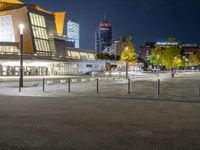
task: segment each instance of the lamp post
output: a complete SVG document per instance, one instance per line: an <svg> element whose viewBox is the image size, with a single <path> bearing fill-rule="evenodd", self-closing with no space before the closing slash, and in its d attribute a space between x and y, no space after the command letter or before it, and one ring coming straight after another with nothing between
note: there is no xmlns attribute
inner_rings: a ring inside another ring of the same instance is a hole
<svg viewBox="0 0 200 150"><path fill-rule="evenodd" d="M128 80L128 65L129 67L128 62L128 58L126 58L126 77Z"/></svg>
<svg viewBox="0 0 200 150"><path fill-rule="evenodd" d="M128 56L126 58L126 77L128 80L128 66L129 68ZM128 47L126 47L126 53L128 51Z"/></svg>
<svg viewBox="0 0 200 150"><path fill-rule="evenodd" d="M185 66L186 69L186 73L188 69L188 65L189 59L188 58L185 59L186 63L186 68Z"/></svg>
<svg viewBox="0 0 200 150"><path fill-rule="evenodd" d="M159 77L159 73L160 69L159 71L160 67L160 63L157 67L157 77ZM157 60L159 63L160 56L161 55L157 55Z"/></svg>
<svg viewBox="0 0 200 150"><path fill-rule="evenodd" d="M20 87L23 87L23 35L24 25L22 24L19 25L20 33Z"/></svg>
<svg viewBox="0 0 200 150"><path fill-rule="evenodd" d="M183 56L183 60L184 64L183 63L184 67L184 71L185 71L185 67L186 63L185 65L186 58L187 57Z"/></svg>

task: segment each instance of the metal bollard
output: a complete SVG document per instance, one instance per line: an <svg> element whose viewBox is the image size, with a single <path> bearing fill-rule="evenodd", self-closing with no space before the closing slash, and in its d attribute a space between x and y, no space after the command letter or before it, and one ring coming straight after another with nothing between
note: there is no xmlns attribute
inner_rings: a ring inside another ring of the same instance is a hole
<svg viewBox="0 0 200 150"><path fill-rule="evenodd" d="M19 77L19 94L21 91L21 83L20 85L21 82Z"/></svg>
<svg viewBox="0 0 200 150"><path fill-rule="evenodd" d="M157 94L160 95L160 79L158 79L157 84Z"/></svg>
<svg viewBox="0 0 200 150"><path fill-rule="evenodd" d="M71 79L69 77L68 82L68 91L70 94L71 90L71 86L70 88L71 84L70 86L71 82Z"/></svg>
<svg viewBox="0 0 200 150"><path fill-rule="evenodd" d="M130 79L128 79L128 94L130 94Z"/></svg>
<svg viewBox="0 0 200 150"><path fill-rule="evenodd" d="M199 98L200 96L200 83L199 85Z"/></svg>
<svg viewBox="0 0 200 150"><path fill-rule="evenodd" d="M43 92L45 92L45 79L43 77Z"/></svg>
<svg viewBox="0 0 200 150"><path fill-rule="evenodd" d="M97 93L99 93L99 79L97 77Z"/></svg>

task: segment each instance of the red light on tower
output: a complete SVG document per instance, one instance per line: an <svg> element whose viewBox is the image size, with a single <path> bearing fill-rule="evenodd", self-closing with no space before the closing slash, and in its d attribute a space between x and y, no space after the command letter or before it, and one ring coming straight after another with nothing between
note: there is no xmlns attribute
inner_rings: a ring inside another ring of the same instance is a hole
<svg viewBox="0 0 200 150"><path fill-rule="evenodd" d="M107 23L102 23L98 26L103 27L112 27L112 25Z"/></svg>

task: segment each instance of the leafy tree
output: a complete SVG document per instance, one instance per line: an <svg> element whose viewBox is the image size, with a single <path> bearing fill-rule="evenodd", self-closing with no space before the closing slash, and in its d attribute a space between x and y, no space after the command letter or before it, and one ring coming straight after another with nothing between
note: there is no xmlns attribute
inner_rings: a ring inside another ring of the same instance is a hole
<svg viewBox="0 0 200 150"><path fill-rule="evenodd" d="M152 50L150 57L150 60L151 64L155 66L159 66L162 62L162 51L160 46L156 46L156 48Z"/></svg>
<svg viewBox="0 0 200 150"><path fill-rule="evenodd" d="M195 54L191 55L190 54L189 61L189 66L198 66L199 64L199 60L197 56L198 55L193 55Z"/></svg>
<svg viewBox="0 0 200 150"><path fill-rule="evenodd" d="M135 48L131 41L132 39L132 37L128 36L130 37L128 37L125 39L124 44L125 45L123 49L122 53L120 57L120 60L124 62L124 61L128 61L129 63L133 63L133 64L137 62L136 57Z"/></svg>
<svg viewBox="0 0 200 150"><path fill-rule="evenodd" d="M183 65L181 58L179 58L175 57L173 63L173 68L177 68Z"/></svg>
<svg viewBox="0 0 200 150"><path fill-rule="evenodd" d="M181 58L181 48L177 45L170 45L168 46L167 46L163 52L162 57L162 64L167 68L171 70L172 68L176 68L182 65ZM169 42L173 42L175 41L174 38L170 38L169 41Z"/></svg>
<svg viewBox="0 0 200 150"><path fill-rule="evenodd" d="M199 59L200 62L200 49L199 49L196 54L198 59Z"/></svg>

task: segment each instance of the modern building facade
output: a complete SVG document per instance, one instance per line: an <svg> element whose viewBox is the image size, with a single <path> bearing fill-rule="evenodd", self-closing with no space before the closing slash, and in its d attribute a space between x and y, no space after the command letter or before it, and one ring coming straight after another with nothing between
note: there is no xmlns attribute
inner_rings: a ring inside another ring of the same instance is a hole
<svg viewBox="0 0 200 150"><path fill-rule="evenodd" d="M45 75L55 75L78 74L82 74L89 70L91 71L96 69L97 70L103 68L103 63L96 61L96 55L95 51L91 51L87 50L79 49L67 46L67 41L68 39L64 32L66 13L64 12L50 12L32 4L25 4L17 0L0 0L0 75L5 76L19 76L19 66L20 45L21 41L20 40L19 25L24 24L23 41L24 69L24 75L30 76Z"/></svg>
<svg viewBox="0 0 200 150"><path fill-rule="evenodd" d="M144 46L141 46L139 52L139 58L143 60L145 60L143 61L147 64L150 64L150 56L152 51L155 47L156 46L156 42L145 42Z"/></svg>
<svg viewBox="0 0 200 150"><path fill-rule="evenodd" d="M111 24L107 21L105 20L100 23L98 28L95 34L95 49L97 53L102 53L104 50L105 49L110 46L112 45L112 24Z"/></svg>
<svg viewBox="0 0 200 150"><path fill-rule="evenodd" d="M126 46L126 41L127 37L125 36L123 36L119 38L119 40L114 41L112 45L106 48L105 48L103 52L106 53L108 53L111 57L112 58L113 58L113 55L115 60L119 60L121 55L123 51L125 46Z"/></svg>
<svg viewBox="0 0 200 150"><path fill-rule="evenodd" d="M75 48L80 48L80 25L76 22L72 20L68 20L67 23L67 36L69 39L73 39L75 42Z"/></svg>
<svg viewBox="0 0 200 150"><path fill-rule="evenodd" d="M182 55L188 58L190 57L188 56L195 54L200 51L200 46L196 44L192 43L188 44L183 44L181 45L182 51Z"/></svg>

